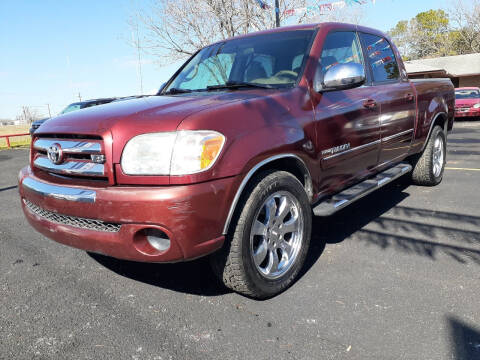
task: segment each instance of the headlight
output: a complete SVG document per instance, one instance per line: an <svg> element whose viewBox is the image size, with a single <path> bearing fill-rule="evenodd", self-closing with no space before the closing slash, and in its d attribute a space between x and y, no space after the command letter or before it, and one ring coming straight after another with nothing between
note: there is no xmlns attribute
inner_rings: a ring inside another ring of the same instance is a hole
<svg viewBox="0 0 480 360"><path fill-rule="evenodd" d="M207 170L213 165L219 154L223 146L225 139L223 135L217 132L209 131L179 131L177 136L173 152L170 170L170 175L178 175L191 174Z"/></svg>
<svg viewBox="0 0 480 360"><path fill-rule="evenodd" d="M476 103L478 104L473 105L473 108L477 109L480 108L480 103Z"/></svg>
<svg viewBox="0 0 480 360"><path fill-rule="evenodd" d="M139 135L131 139L126 145L123 151L121 162L121 166L124 173L128 175L186 175L201 172L209 169L214 164L220 153L225 141L225 137L220 133L213 131L205 131L186 131L155 133Z"/></svg>
<svg viewBox="0 0 480 360"><path fill-rule="evenodd" d="M174 144L177 135L176 132L167 132L163 133L155 133L139 135L128 141L122 153L121 166L124 173L130 175L168 175L170 171L170 162Z"/></svg>

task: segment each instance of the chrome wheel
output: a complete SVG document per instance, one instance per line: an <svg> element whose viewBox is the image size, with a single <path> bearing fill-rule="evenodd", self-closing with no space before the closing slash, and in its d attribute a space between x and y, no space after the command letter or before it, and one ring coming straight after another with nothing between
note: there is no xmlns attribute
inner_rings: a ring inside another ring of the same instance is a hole
<svg viewBox="0 0 480 360"><path fill-rule="evenodd" d="M433 173L435 177L439 177L441 174L443 169L444 161L444 144L443 140L441 136L438 136L435 140L435 141L433 149Z"/></svg>
<svg viewBox="0 0 480 360"><path fill-rule="evenodd" d="M290 193L286 191L279 191L269 196L256 213L251 230L250 239L250 248L256 268L266 279L275 279L280 277L286 273L293 265L301 248L304 228L304 216L299 201Z"/></svg>

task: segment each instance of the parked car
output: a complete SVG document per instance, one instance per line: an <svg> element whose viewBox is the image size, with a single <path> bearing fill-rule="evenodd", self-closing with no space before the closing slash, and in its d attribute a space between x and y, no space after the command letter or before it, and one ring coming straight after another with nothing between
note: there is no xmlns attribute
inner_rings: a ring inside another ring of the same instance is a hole
<svg viewBox="0 0 480 360"><path fill-rule="evenodd" d="M455 118L463 118L467 117L476 118L480 118L480 88L476 87L466 87L462 88L457 88L455 91L455 95L456 99L455 104Z"/></svg>
<svg viewBox="0 0 480 360"><path fill-rule="evenodd" d="M122 259L149 262L174 262L195 259L209 254L213 269L226 286L242 294L255 298L271 297L289 287L299 275L308 252L312 228L312 215L328 216L403 175L408 174L415 185L435 186L442 181L446 158L447 134L453 127L455 95L450 79L409 80L398 50L384 33L370 28L338 23L324 23L280 28L217 42L199 51L189 59L156 96L112 104L62 115L46 123L33 135L30 165L19 173L19 188L23 211L30 224L47 237L73 247Z"/></svg>
<svg viewBox="0 0 480 360"><path fill-rule="evenodd" d="M29 130L30 135L32 135L36 129L37 129L46 121L50 119L49 117L48 117L36 120L34 120L31 124L31 126Z"/></svg>
<svg viewBox="0 0 480 360"><path fill-rule="evenodd" d="M90 107L108 103L113 101L117 98L102 98L100 99L93 99L74 103L70 104L65 108L61 111L59 115L66 114L66 113ZM44 123L51 118L46 118L38 120L33 122L29 131L31 136L43 123Z"/></svg>

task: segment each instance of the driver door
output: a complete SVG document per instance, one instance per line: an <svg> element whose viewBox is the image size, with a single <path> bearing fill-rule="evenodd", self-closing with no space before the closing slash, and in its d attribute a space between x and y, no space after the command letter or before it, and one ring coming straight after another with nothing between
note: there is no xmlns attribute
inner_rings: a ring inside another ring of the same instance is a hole
<svg viewBox="0 0 480 360"><path fill-rule="evenodd" d="M338 191L347 185L367 176L377 165L380 146L380 125L379 121L380 109L376 102L379 97L375 88L371 86L364 85L360 87L344 90L323 92L314 109L317 138L317 146L322 173L320 181L320 192ZM321 77L329 69L337 64L353 62L364 65L364 58L357 33L350 31L336 31L328 34L325 40L317 71L321 71Z"/></svg>

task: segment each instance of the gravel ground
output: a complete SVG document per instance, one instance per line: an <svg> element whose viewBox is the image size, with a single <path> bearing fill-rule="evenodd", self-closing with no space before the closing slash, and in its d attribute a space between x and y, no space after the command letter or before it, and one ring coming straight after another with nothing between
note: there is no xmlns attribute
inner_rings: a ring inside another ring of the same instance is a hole
<svg viewBox="0 0 480 360"><path fill-rule="evenodd" d="M314 220L312 247L304 273L298 282L285 293L266 301L254 301L228 291L215 279L204 259L182 264L138 264L85 253L56 243L41 236L28 225L21 212L17 188L17 172L27 163L28 151L23 149L0 151L0 359L209 359L213 358L240 359L480 359L480 194L480 122L458 122L449 140L449 159L443 183L434 189L411 186L401 179L329 218Z"/></svg>

